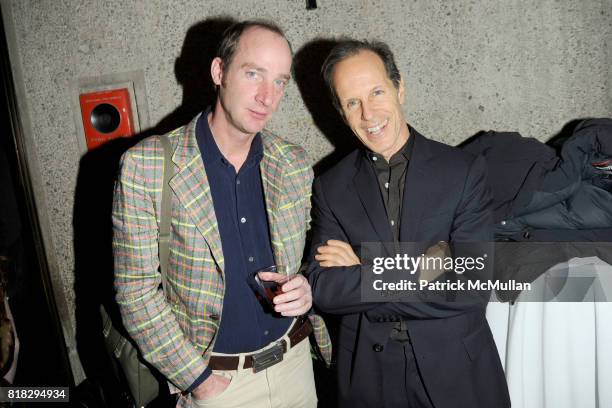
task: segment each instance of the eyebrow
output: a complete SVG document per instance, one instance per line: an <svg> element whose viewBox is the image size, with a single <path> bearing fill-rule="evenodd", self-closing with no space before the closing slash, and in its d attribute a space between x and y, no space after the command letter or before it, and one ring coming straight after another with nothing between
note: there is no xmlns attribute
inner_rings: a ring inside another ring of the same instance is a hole
<svg viewBox="0 0 612 408"><path fill-rule="evenodd" d="M247 62L242 64L241 68L253 69L257 71L257 72L266 73L268 72L267 69L261 67L253 63ZM291 79L291 76L287 74L281 74L280 77L288 81Z"/></svg>
<svg viewBox="0 0 612 408"><path fill-rule="evenodd" d="M371 88L370 87L369 93L373 92L378 89L383 89L383 84L379 84L377 85L376 85ZM343 102L347 102L351 100L357 100L360 98L357 96L349 96L343 100Z"/></svg>

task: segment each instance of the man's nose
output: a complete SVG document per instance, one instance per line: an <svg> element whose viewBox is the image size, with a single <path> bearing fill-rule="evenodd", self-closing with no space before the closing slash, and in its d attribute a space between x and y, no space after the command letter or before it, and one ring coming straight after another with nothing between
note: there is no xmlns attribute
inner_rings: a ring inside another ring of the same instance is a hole
<svg viewBox="0 0 612 408"><path fill-rule="evenodd" d="M373 117L373 112L368 103L364 102L363 102L361 106L362 108L362 119L365 121L370 121Z"/></svg>
<svg viewBox="0 0 612 408"><path fill-rule="evenodd" d="M273 84L267 82L263 82L259 87L256 96L256 100L261 104L265 106L270 106L273 101L274 93Z"/></svg>

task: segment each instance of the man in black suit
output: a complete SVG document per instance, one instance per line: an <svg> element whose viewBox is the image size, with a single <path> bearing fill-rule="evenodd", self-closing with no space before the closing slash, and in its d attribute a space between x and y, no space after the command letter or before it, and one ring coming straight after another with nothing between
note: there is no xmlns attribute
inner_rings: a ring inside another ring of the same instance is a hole
<svg viewBox="0 0 612 408"><path fill-rule="evenodd" d="M373 272L373 261L364 249L367 242L381 242L385 257L394 257L405 242L416 242L412 255L418 256L426 248L442 241L446 242L455 253L478 255L472 247L481 248L493 239L484 161L447 145L426 139L406 123L402 110L404 87L392 53L386 44L344 40L332 50L323 67L323 75L342 118L362 143L364 147L351 153L315 181L313 196L313 242L308 274L316 307L324 312L340 316L337 357L339 380L340 407L499 408L510 406L507 387L497 351L485 315L487 291L473 292L452 289L428 294L426 289L414 291L399 301L372 301L361 297L364 278ZM414 281L464 282L471 277L455 269L438 276L426 275L423 271L405 276Z"/></svg>

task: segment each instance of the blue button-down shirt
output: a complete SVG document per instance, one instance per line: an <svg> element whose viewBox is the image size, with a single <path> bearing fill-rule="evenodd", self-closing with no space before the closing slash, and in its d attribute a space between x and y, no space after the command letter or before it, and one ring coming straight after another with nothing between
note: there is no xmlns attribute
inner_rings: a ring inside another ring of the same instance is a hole
<svg viewBox="0 0 612 408"><path fill-rule="evenodd" d="M274 257L270 240L269 228L259 164L263 156L263 146L260 134L255 135L246 160L237 174L234 167L223 155L216 144L208 123L209 108L200 117L196 126L196 136L207 176L222 244L222 249L224 257L225 291L222 316L214 351L219 353L232 354L255 351L280 338L289 328L291 319L266 311L257 299L248 282L248 277L260 269L274 265ZM208 368L188 390L192 390L209 376L211 372Z"/></svg>
<svg viewBox="0 0 612 408"><path fill-rule="evenodd" d="M215 352L230 354L249 352L259 349L280 338L288 330L292 318L287 318L267 312L259 302L248 283L248 277L257 270L274 264L274 258L270 240L269 228L259 164L263 156L263 146L260 133L256 135L252 142L246 161L237 174L233 165L225 159L217 146L208 124L209 109L201 115L196 126L196 137L206 171L221 239L224 257L225 289L222 318L214 348Z"/></svg>

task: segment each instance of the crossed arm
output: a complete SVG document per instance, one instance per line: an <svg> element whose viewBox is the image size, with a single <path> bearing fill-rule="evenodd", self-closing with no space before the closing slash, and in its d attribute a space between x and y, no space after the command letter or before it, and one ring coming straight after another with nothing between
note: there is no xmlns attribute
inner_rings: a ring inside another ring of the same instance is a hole
<svg viewBox="0 0 612 408"><path fill-rule="evenodd" d="M470 298L455 302L446 303L443 308L431 302L362 302L361 297L361 280L362 266L351 245L357 246L362 243L350 241L327 202L320 179L314 183L313 202L313 244L307 273L312 287L315 306L326 313L337 314L365 313L369 319L374 320L383 316L391 316L403 318L435 318L451 317L468 309L481 308L485 302L479 294L469 294ZM489 194L486 184L484 162L480 159L474 159L468 172L461 199L456 210L449 239L449 243L464 242L487 241L491 239L491 223L489 208ZM433 280L438 276L434 274L424 279Z"/></svg>

